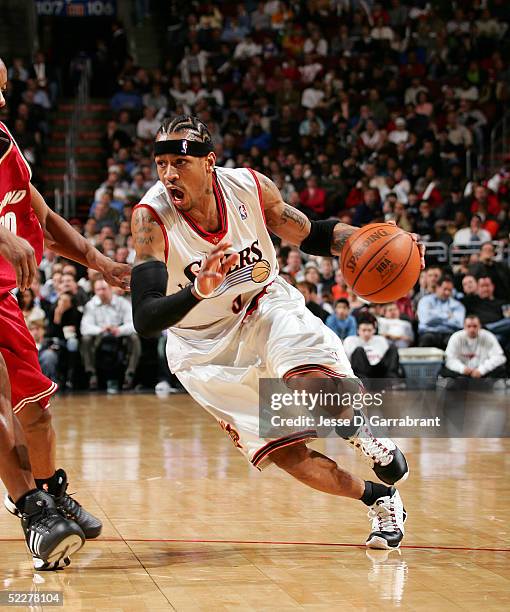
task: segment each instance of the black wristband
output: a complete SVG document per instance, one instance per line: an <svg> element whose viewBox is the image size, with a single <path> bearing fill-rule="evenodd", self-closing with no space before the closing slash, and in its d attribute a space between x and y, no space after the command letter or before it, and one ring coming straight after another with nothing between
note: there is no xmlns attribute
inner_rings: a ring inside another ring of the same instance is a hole
<svg viewBox="0 0 510 612"><path fill-rule="evenodd" d="M340 222L337 220L320 220L318 221L311 221L311 227L309 235L303 241L300 246L301 250L306 253L313 255L324 256L331 256L331 245L334 227Z"/></svg>
<svg viewBox="0 0 510 612"><path fill-rule="evenodd" d="M131 284L133 319L134 327L139 334L145 337L150 337L160 335L161 331L177 324L201 300L192 293L192 284L174 294L166 296L168 277L166 265L162 261L152 260L133 267L131 278Z"/></svg>

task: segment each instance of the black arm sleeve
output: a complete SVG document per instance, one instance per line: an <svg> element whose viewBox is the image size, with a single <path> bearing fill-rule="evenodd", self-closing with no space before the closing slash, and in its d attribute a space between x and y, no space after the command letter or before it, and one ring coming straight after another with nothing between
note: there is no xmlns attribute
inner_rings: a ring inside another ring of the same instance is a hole
<svg viewBox="0 0 510 612"><path fill-rule="evenodd" d="M311 220L311 227L309 235L302 242L300 247L303 252L313 255L324 256L331 256L331 245L334 227L340 222L337 220L323 220L315 221Z"/></svg>
<svg viewBox="0 0 510 612"><path fill-rule="evenodd" d="M168 274L166 266L163 262L152 260L136 266L132 269L131 282L132 306L134 327L141 336L148 337L158 336L163 330L176 324L201 300L194 296L191 290L191 285L170 296L166 296Z"/></svg>

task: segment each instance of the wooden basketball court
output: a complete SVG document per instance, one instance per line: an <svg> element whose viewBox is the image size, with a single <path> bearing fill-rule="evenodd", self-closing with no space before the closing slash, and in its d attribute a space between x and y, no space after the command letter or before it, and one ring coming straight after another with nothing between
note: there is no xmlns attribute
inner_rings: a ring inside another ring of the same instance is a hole
<svg viewBox="0 0 510 612"><path fill-rule="evenodd" d="M404 440L399 444L406 453L411 469L410 479L399 488L409 515L402 551L365 551L364 542L370 527L363 504L314 492L274 468L261 473L248 465L216 423L185 394L160 399L152 395L86 395L55 399L53 409L58 436L58 463L68 471L71 493L105 523L100 539L88 542L65 571L34 574L17 520L2 509L0 513L0 563L1 591L63 591L65 610L105 610L133 612L163 610L366 610L400 608L404 610L510 610L510 532L506 515L510 503L509 440ZM371 471L342 440L322 440L314 444L363 477L371 478Z"/></svg>

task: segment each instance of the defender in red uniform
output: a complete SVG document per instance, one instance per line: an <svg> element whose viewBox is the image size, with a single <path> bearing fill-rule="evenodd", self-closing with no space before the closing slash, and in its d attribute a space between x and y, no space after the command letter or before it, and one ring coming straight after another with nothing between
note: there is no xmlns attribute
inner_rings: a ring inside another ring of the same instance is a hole
<svg viewBox="0 0 510 612"><path fill-rule="evenodd" d="M67 477L63 469L55 470L55 435L48 406L49 399L56 390L56 385L41 373L35 343L27 329L16 301L9 292L17 286L22 290L29 287L37 271L36 265L40 263L44 243L56 253L100 272L109 284L125 287L129 284L130 266L116 263L101 254L63 219L48 207L40 194L31 183L31 170L14 139L5 125L0 122L0 352L5 361L12 388L11 403L26 436L30 461L37 488L52 495L60 512L77 523L87 538L98 537L102 527L101 522L67 494ZM12 495L5 500L6 508L15 515L23 516L24 509L14 491L8 490ZM7 69L0 59L0 108L6 104L2 94L7 82ZM35 558L35 564L39 569L41 559ZM34 555L41 549L37 545ZM1 387L4 397L7 392ZM1 457L2 467L6 468Z"/></svg>

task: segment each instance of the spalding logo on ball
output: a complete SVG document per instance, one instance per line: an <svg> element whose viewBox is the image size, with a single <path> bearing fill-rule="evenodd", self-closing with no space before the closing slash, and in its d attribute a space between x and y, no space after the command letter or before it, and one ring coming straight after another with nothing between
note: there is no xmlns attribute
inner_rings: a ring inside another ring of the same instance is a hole
<svg viewBox="0 0 510 612"><path fill-rule="evenodd" d="M266 260L262 260L255 263L252 269L251 277L254 282L261 283L265 281L269 276L271 271L271 267L270 263Z"/></svg>
<svg viewBox="0 0 510 612"><path fill-rule="evenodd" d="M376 303L388 303L406 295L417 282L420 272L420 255L418 247L410 234L391 224L385 223L374 223L361 228L351 235L344 247L341 254L341 270L346 282L358 296L368 301Z"/></svg>

